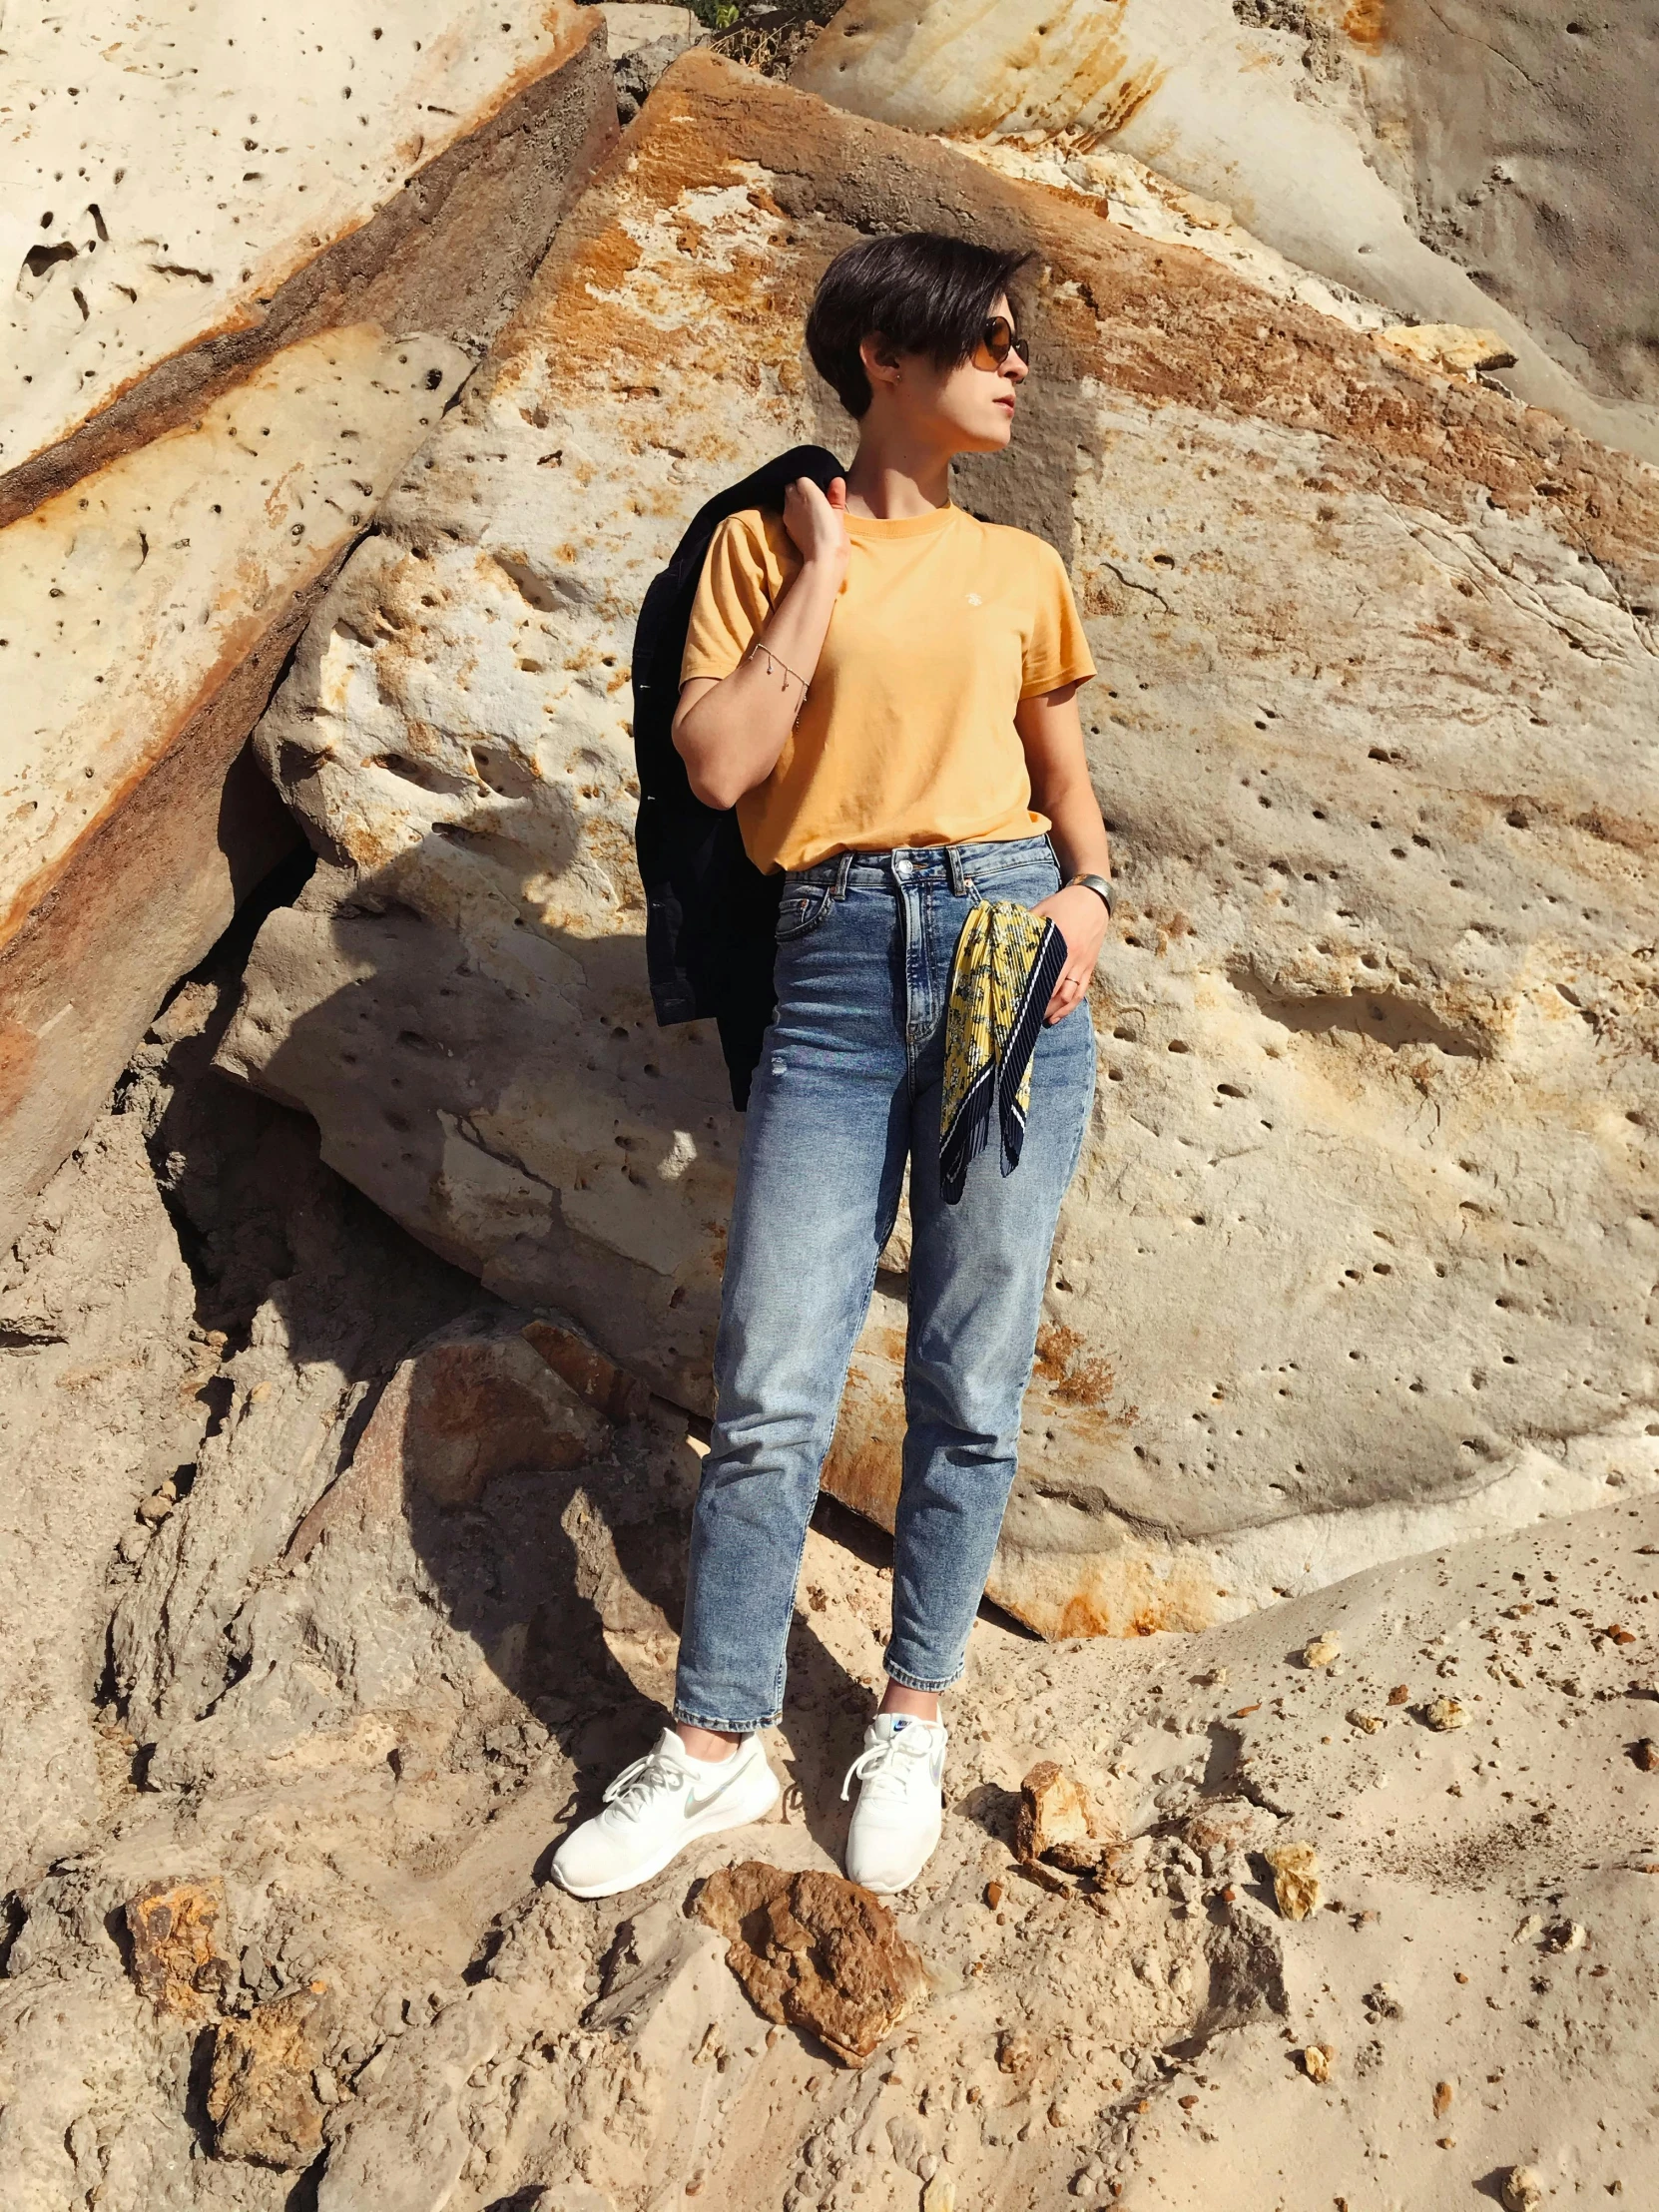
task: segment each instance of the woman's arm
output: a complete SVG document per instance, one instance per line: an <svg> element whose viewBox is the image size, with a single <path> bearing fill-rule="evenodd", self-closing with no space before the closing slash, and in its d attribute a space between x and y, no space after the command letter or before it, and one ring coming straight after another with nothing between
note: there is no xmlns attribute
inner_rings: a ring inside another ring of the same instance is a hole
<svg viewBox="0 0 1659 2212"><path fill-rule="evenodd" d="M690 678L682 685L671 737L686 766L693 794L706 806L726 810L770 775L780 757L816 668L850 552L844 522L845 481L835 478L827 496L812 479L800 478L788 488L784 513L785 525L804 560L757 636L767 653L749 653L726 678Z"/></svg>
<svg viewBox="0 0 1659 2212"><path fill-rule="evenodd" d="M1088 772L1076 695L1080 684L1074 683L1019 702L1014 721L1025 751L1034 807L1049 818L1063 876L1092 872L1110 878L1110 855L1107 834ZM1086 998L1109 918L1104 901L1088 887L1063 888L1033 910L1052 919L1066 942L1068 958L1044 1017L1050 1024L1062 1019Z"/></svg>

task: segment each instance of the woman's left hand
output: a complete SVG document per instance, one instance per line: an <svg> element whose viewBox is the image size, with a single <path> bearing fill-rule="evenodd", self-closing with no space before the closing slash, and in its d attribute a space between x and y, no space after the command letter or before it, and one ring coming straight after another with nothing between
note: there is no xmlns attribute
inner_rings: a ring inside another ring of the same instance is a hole
<svg viewBox="0 0 1659 2212"><path fill-rule="evenodd" d="M1037 914L1052 920L1066 943L1068 959L1043 1016L1049 1026L1065 1018L1086 998L1110 918L1104 901L1096 892L1082 885L1063 888L1031 909Z"/></svg>

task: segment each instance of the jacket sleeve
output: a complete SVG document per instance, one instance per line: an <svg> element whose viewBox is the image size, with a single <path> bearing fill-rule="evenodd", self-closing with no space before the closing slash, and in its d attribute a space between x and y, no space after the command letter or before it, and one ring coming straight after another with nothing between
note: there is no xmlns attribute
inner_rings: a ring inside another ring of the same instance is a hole
<svg viewBox="0 0 1659 2212"><path fill-rule="evenodd" d="M1037 540L1038 558L1034 607L1030 628L1023 645L1020 699L1038 696L1063 685L1092 677L1096 672L1066 569L1058 553L1045 541Z"/></svg>
<svg viewBox="0 0 1659 2212"><path fill-rule="evenodd" d="M681 663L680 682L696 676L722 678L733 672L774 605L765 537L759 514L744 510L721 521L709 546L690 617Z"/></svg>

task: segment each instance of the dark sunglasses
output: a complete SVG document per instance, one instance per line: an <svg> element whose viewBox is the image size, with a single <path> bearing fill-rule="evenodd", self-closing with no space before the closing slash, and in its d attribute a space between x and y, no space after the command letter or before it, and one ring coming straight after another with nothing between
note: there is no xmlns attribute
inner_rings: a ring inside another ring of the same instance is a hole
<svg viewBox="0 0 1659 2212"><path fill-rule="evenodd" d="M975 366L987 370L999 370L1011 351L1017 354L1022 363L1029 365L1030 348L1029 339L1015 334L1007 317L998 315L987 319L970 358Z"/></svg>

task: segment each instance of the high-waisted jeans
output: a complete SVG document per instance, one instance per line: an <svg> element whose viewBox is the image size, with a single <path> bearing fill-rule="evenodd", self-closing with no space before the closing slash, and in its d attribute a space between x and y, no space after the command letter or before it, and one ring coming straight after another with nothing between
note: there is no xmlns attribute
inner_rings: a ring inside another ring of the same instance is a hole
<svg viewBox="0 0 1659 2212"><path fill-rule="evenodd" d="M718 1409L695 1512L674 1710L679 1722L744 1733L776 1722L783 1702L786 1643L806 1536L848 1366L910 1163L912 1246L904 1384L906 1427L896 1516L889 1677L918 1691L942 1691L959 1677L1015 1472L1020 1422L1059 1206L1076 1166L1094 1087L1094 1042L1086 1004L1038 1035L1023 1158L1005 1178L997 1133L971 1165L960 1203L944 1206L938 1187L939 1113L948 986L956 940L971 904L982 897L1033 905L1059 888L1059 872L1047 837L841 855L785 878L778 933L776 1018L765 1039L750 1104L730 1235L716 1361Z"/></svg>

